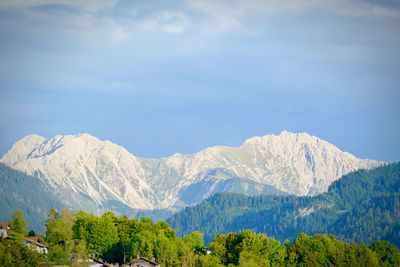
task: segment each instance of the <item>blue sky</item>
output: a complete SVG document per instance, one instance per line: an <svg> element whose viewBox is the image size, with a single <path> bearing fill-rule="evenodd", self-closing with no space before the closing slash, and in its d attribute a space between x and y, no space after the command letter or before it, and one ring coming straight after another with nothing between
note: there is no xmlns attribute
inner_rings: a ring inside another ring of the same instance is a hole
<svg viewBox="0 0 400 267"><path fill-rule="evenodd" d="M301 0L281 1L275 0L223 1L110 1L24 0L19 1L3 0L0 4L0 155L4 154L16 141L28 134L34 133L47 137L59 134L73 134L85 132L123 146L136 156L151 157L165 157L177 153L194 153L208 146L221 145L239 146L246 138L273 133L278 135L281 130L310 133L328 141L342 149L362 158L369 158L391 162L400 160L400 2L392 0L370 1L348 0Z"/></svg>

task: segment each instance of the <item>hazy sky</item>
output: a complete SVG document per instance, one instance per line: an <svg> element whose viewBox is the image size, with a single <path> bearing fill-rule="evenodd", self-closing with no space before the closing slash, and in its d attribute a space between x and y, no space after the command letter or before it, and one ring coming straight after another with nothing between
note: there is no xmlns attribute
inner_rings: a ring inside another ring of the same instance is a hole
<svg viewBox="0 0 400 267"><path fill-rule="evenodd" d="M177 153L193 153L212 145L238 146L247 138L288 130L294 132L306 132L326 140L358 157L392 162L400 160L400 0L363 1L353 0L245 0L141 1L1 0L0 8L0 156L25 135L33 133L48 137L58 134L74 134L86 132L123 146L136 156L163 157Z"/></svg>

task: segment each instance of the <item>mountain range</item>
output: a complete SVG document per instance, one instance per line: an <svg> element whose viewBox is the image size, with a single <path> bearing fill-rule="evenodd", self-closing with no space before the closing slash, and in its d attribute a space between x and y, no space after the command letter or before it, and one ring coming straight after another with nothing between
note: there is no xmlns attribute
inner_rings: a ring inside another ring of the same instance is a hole
<svg viewBox="0 0 400 267"><path fill-rule="evenodd" d="M352 243L353 242L369 244L377 240L386 240L400 247L400 163L392 163L369 170L359 170L346 175L331 184L327 192L311 197L262 195L258 196L245 196L241 194L227 193L218 193L197 205L186 208L176 213L166 221L176 230L178 236L183 236L194 231L204 232L204 239L207 244L219 233L237 232L244 229L250 229L255 232L261 232L282 242L286 240L293 241L301 232L309 235L322 234L332 234L341 241Z"/></svg>
<svg viewBox="0 0 400 267"><path fill-rule="evenodd" d="M130 215L133 211L142 210L167 209L176 210L186 206L196 204L218 192L233 192L256 196L260 194L312 196L325 192L331 183L347 173L360 169L370 169L384 164L375 160L359 159L352 155L317 137L304 133L292 133L284 131L277 135L267 135L248 139L239 147L218 146L207 148L194 154L175 154L171 157L158 159L135 157L124 148L109 141L103 141L88 134L57 136L47 138L36 135L29 135L16 142L8 152L1 158L0 162L14 169L36 178L59 198L65 206L75 209L80 209L98 214L108 211Z"/></svg>

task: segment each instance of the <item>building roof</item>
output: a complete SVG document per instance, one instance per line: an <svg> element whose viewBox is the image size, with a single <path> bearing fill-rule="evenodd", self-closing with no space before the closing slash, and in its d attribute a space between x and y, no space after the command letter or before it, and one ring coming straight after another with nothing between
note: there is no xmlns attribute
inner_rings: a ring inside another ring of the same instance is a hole
<svg viewBox="0 0 400 267"><path fill-rule="evenodd" d="M127 265L132 266L136 266L137 263L145 263L146 265L157 266L161 266L158 263L154 262L142 257L141 257L137 259L135 259L130 263Z"/></svg>
<svg viewBox="0 0 400 267"><path fill-rule="evenodd" d="M39 247L49 248L47 246L34 240L33 240L29 238L31 237L27 238L24 240L35 245Z"/></svg>
<svg viewBox="0 0 400 267"><path fill-rule="evenodd" d="M101 265L102 266L107 267L112 266L104 262L100 259L96 259L95 257L91 257L90 255L90 259L94 262Z"/></svg>
<svg viewBox="0 0 400 267"><path fill-rule="evenodd" d="M30 237L26 237L26 239L32 240L36 242L39 242L39 236L32 236Z"/></svg>
<svg viewBox="0 0 400 267"><path fill-rule="evenodd" d="M0 229L7 229L5 230L10 229L10 223L8 222L0 222Z"/></svg>

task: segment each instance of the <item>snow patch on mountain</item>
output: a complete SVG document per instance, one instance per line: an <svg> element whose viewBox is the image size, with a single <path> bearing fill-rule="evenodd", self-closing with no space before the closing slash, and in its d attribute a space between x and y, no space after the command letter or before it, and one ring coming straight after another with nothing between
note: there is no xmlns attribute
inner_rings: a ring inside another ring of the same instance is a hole
<svg viewBox="0 0 400 267"><path fill-rule="evenodd" d="M57 136L47 139L36 136L28 136L17 142L8 153L3 156L1 162L26 173L37 177L50 185L55 191L71 191L85 195L98 206L110 199L115 200L132 207L138 207L152 210L157 202L152 189L142 177L144 172L137 158L123 148L108 141L102 141L88 134L77 135Z"/></svg>
<svg viewBox="0 0 400 267"><path fill-rule="evenodd" d="M372 160L359 159L347 152L343 152L332 144L306 133L292 133L284 131L277 135L269 135L247 139L240 147L214 146L190 155L176 154L167 158L157 159L136 157L122 147L107 141L102 141L88 134L69 135L46 138L36 135L29 135L14 144L12 148L4 155L0 161L14 168L41 179L70 204L88 208L98 213L112 209L118 213L128 208L139 209L172 208L196 203L220 190L233 190L250 194L264 192L266 185L290 194L303 195L313 195L324 192L333 181L350 172L362 168L369 169L384 163ZM190 199L191 194L196 195L195 199Z"/></svg>

